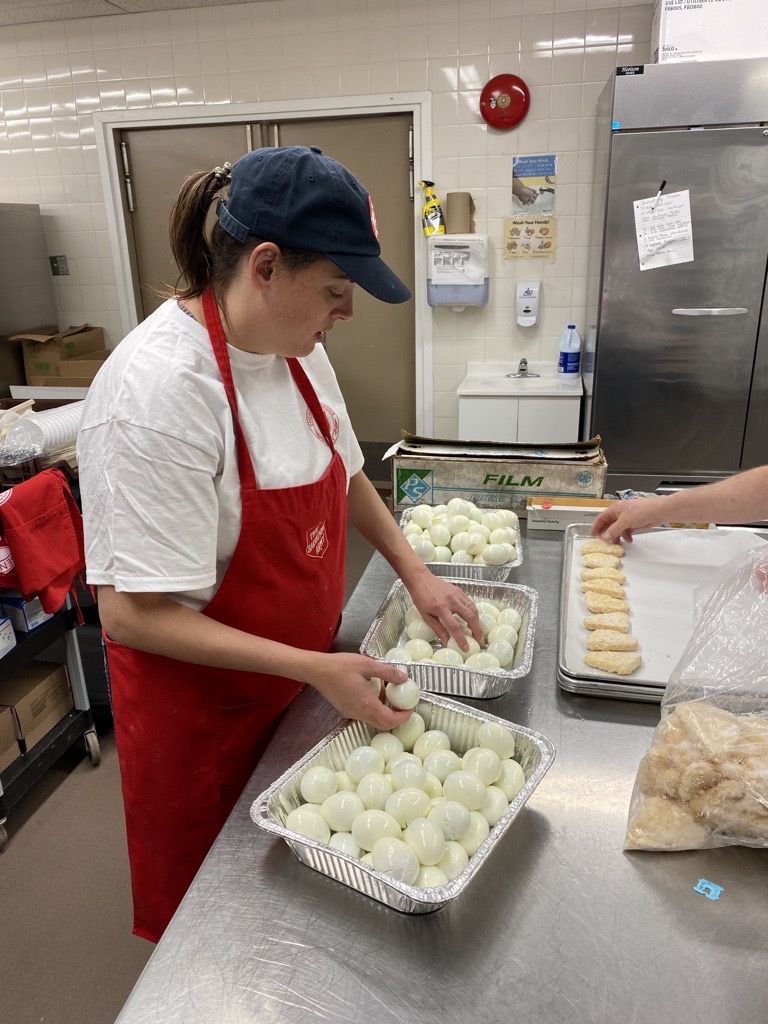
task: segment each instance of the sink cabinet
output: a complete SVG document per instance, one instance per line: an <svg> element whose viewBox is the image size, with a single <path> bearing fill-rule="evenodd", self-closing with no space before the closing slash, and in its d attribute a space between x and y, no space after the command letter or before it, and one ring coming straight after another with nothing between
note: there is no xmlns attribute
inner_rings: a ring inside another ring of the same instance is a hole
<svg viewBox="0 0 768 1024"><path fill-rule="evenodd" d="M459 398L459 439L466 440L512 442L537 444L578 441L581 396L579 392L572 397L526 397L520 398L493 396L463 396Z"/></svg>
<svg viewBox="0 0 768 1024"><path fill-rule="evenodd" d="M564 385L551 364L530 363L530 371L540 373L539 377L510 379L506 374L517 369L516 365L503 363L469 363L467 375L458 388L459 406L458 437L462 440L491 441L528 444L565 443L578 441L582 390L581 381Z"/></svg>

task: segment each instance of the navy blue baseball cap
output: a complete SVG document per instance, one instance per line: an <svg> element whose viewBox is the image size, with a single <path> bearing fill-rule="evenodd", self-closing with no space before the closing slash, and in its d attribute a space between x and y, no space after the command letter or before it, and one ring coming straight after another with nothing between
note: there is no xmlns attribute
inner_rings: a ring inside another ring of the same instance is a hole
<svg viewBox="0 0 768 1024"><path fill-rule="evenodd" d="M295 250L322 254L342 270L349 278L375 297L388 303L401 303L411 298L410 290L381 259L374 209L369 193L344 165L323 154L318 147L265 148L253 151L240 158L232 167L229 199L218 202L217 214L221 228L241 242L253 237Z"/></svg>

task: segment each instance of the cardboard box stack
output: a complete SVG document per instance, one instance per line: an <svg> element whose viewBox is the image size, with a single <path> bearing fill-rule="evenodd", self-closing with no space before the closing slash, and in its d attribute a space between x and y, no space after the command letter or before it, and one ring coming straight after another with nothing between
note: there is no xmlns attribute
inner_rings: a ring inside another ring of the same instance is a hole
<svg viewBox="0 0 768 1024"><path fill-rule="evenodd" d="M85 324L60 331L55 327L47 326L11 335L10 340L21 343L24 359L25 378L28 385L41 386L88 387L110 353L104 346L104 333L102 328Z"/></svg>
<svg viewBox="0 0 768 1024"><path fill-rule="evenodd" d="M658 63L720 60L768 56L768 2L764 0L656 0L652 16L651 43L651 60Z"/></svg>
<svg viewBox="0 0 768 1024"><path fill-rule="evenodd" d="M0 705L0 771L6 769L21 753L16 734L14 716L10 707Z"/></svg>
<svg viewBox="0 0 768 1024"><path fill-rule="evenodd" d="M501 507L513 509L521 517L526 517L528 497L541 495L603 498L607 463L598 437L585 442L536 446L487 442L472 442L423 438L403 431L401 440L384 455L391 460L394 511L403 510L421 503L433 505L445 502L451 497L464 497L484 507Z"/></svg>
<svg viewBox="0 0 768 1024"><path fill-rule="evenodd" d="M22 752L26 753L69 713L74 703L64 665L34 660L17 671L12 678L4 682L0 688L0 708L11 708L16 735Z"/></svg>

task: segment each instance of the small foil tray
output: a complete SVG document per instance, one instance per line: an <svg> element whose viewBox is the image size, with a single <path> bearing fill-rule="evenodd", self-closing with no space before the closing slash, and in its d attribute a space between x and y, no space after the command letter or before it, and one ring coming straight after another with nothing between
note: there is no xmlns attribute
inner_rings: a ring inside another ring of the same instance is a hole
<svg viewBox="0 0 768 1024"><path fill-rule="evenodd" d="M473 579L491 582L503 582L507 581L512 570L522 564L523 557L519 524L513 529L516 535L516 549L517 555L515 559L501 566L486 566L448 562L439 562L425 563L430 570L436 575L465 579ZM402 514L400 520L401 531L410 521L413 509L407 509ZM496 511L490 507L482 511Z"/></svg>
<svg viewBox="0 0 768 1024"><path fill-rule="evenodd" d="M340 725L297 762L253 802L250 814L256 826L284 839L301 862L317 871L401 912L415 914L433 913L461 894L485 863L554 761L555 749L552 743L540 734L505 720L436 696L423 697L416 709L424 718L427 729L440 729L450 737L452 749L463 751L474 745L478 727L485 722L497 723L509 729L515 737L514 758L521 764L527 781L459 876L446 884L432 888L421 888L398 881L346 854L287 829L285 823L288 813L304 802L300 793L300 780L308 768L318 765L341 771L347 756L358 746L368 744L376 731L365 723L349 721Z"/></svg>
<svg viewBox="0 0 768 1024"><path fill-rule="evenodd" d="M367 633L360 648L362 654L398 666L417 682L423 691L477 699L497 698L508 692L514 682L529 674L532 662L538 598L537 591L523 585L454 578L448 578L448 582L456 583L472 600L492 600L504 608L513 608L518 611L522 620L512 668L481 670L461 666L443 665L428 661L410 662L389 660L384 657L390 649L401 645L407 637L405 630L405 613L414 603L401 580L397 580L382 604Z"/></svg>

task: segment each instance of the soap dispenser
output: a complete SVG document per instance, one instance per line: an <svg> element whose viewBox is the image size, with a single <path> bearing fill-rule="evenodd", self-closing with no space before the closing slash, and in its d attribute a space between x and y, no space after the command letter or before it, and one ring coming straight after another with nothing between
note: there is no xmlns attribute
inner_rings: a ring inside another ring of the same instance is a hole
<svg viewBox="0 0 768 1024"><path fill-rule="evenodd" d="M534 326L538 321L540 286L540 281L517 281L517 299L516 303L517 319L517 324L522 327Z"/></svg>

